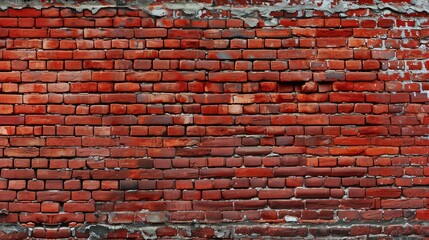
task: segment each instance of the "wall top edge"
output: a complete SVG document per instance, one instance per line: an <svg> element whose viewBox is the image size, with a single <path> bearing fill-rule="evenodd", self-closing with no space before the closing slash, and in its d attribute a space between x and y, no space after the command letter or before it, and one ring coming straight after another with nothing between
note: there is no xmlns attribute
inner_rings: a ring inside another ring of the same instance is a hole
<svg viewBox="0 0 429 240"><path fill-rule="evenodd" d="M305 17L310 16L312 11L324 14L328 16L335 14L341 15L351 10L370 10L387 14L392 12L402 14L425 13L429 13L429 1L425 0L317 0L222 0L198 0L176 1L146 0L5 0L0 2L0 9L5 10L9 8L19 9L26 8L34 8L38 9L54 7L65 8L71 8L77 11L81 11L88 10L95 13L104 8L125 8L141 10L154 17L161 17L168 16L179 17L173 13L180 10L182 16L186 15L197 18L201 17L205 12L226 11L230 12L230 17L245 18L252 18L256 17L269 19L273 18L273 13L281 11L291 13L306 12Z"/></svg>

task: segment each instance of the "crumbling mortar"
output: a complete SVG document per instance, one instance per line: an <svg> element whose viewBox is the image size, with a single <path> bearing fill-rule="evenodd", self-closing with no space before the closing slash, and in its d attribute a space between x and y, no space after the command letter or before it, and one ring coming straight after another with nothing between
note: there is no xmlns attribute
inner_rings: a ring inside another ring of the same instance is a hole
<svg viewBox="0 0 429 240"><path fill-rule="evenodd" d="M345 13L350 10L363 9L371 10L377 13L384 12L387 14L391 12L408 14L413 13L429 13L429 2L424 0L412 0L410 4L404 4L386 3L379 0L375 0L374 4L367 5L357 4L354 2L341 0L337 3L331 0L323 0L303 1L299 4L287 0L274 4L263 3L257 6L253 5L248 6L236 5L232 6L227 4L219 6L214 6L210 4L199 3L198 1L166 3L156 3L150 0L131 0L127 1L117 0L106 0L102 2L95 0L80 1L82 2L73 1L55 0L47 1L43 3L39 0L26 1L22 0L5 0L0 5L0 9L14 8L19 9L29 7L39 9L55 6L63 8L72 8L80 12L84 10L88 10L95 13L104 8L126 8L140 10L154 17L163 17L168 15L168 10L174 11L172 16L176 18L180 16L175 15L175 11L180 11L189 17L200 18L204 10L213 12L220 11L230 11L233 17L242 19L251 26L256 26L260 17L267 19L274 19L271 13L279 11L285 11L289 13L300 13L305 12L310 14L314 11L322 11L328 16L334 14L338 14L345 17Z"/></svg>
<svg viewBox="0 0 429 240"><path fill-rule="evenodd" d="M156 229L166 225L161 223L157 224L134 223L132 224L122 224L118 225L100 224L85 224L71 228L72 237L76 237L77 232L83 233L85 232L89 234L89 238L87 239L96 240L106 238L110 231L125 229L130 233L140 232L147 239L157 239ZM235 227L246 226L254 226L254 223L250 221L243 221L241 222L234 222L218 224L195 223L193 224L174 224L174 228L188 232L189 236L191 236L191 231L196 228L203 228L208 227L214 229L216 238L242 238L250 235L237 234L235 231ZM340 221L333 223L326 222L323 226L325 228L344 228L349 229L356 226L369 226L384 227L392 225L400 225L406 227L415 226L415 223L425 227L429 226L429 223L425 221L414 221L395 219L396 220L384 221L366 221L364 222L355 220L351 221ZM320 227L320 223L312 223L308 222L304 223L300 222L291 221L287 223L278 223L272 224L268 223L264 223L257 225L263 227L290 228L307 228L308 235L303 239L310 239L313 237L309 230L314 227ZM25 227L18 224L0 224L0 231L6 234L21 233L28 233L29 238L32 236L33 228L29 227ZM377 234L376 236L384 236L387 234ZM259 236L253 234L249 236ZM277 237L269 237L270 239ZM264 238L266 236L260 236Z"/></svg>
<svg viewBox="0 0 429 240"><path fill-rule="evenodd" d="M7 234L18 233L26 232L27 230L28 229L18 224L0 224L0 231L1 231Z"/></svg>
<svg viewBox="0 0 429 240"><path fill-rule="evenodd" d="M75 229L80 232L89 232L92 237L91 239L98 239L97 237L103 237L107 236L108 232L112 230L125 229L130 233L140 231L150 231L158 227L165 226L165 224L153 224L136 223L132 224L111 225L105 224L85 224ZM374 226L383 227L392 225L413 226L417 223L423 226L429 226L429 223L425 221L411 221L403 219L393 219L395 220L383 221L367 221L363 222L359 220L345 221L340 220L337 222L330 223L328 222L324 223L324 227L331 228L350 228L354 226ZM191 230L199 227L203 228L208 227L221 231L225 229L231 229L231 236L236 237L244 237L234 231L235 227L244 226L254 226L254 223L250 221L242 221L240 222L234 222L218 224L194 223L196 224L174 224L175 229L176 228ZM258 226L267 227L294 228L300 228L304 227L309 229L312 227L320 226L320 223L309 223L292 222L288 223L275 224L265 223L258 224ZM156 238L156 235L152 236Z"/></svg>

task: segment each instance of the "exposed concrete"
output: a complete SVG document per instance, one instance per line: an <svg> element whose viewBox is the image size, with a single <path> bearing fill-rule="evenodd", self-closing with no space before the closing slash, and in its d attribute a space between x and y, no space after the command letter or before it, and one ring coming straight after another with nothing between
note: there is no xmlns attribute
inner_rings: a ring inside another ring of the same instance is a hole
<svg viewBox="0 0 429 240"><path fill-rule="evenodd" d="M385 221L377 222L373 221L363 222L351 221L353 222L331 224L327 223L322 225L318 224L302 224L293 222L272 224L264 223L256 225L259 230L255 232L251 230L255 227L255 223L244 222L238 223L206 224L181 224L179 223L170 225L171 228L177 230L178 234L175 238L180 237L180 239L192 239L192 231L199 229L206 228L213 229L214 233L214 239L231 239L255 238L257 237L265 239L285 239L285 236L271 235L265 231L274 227L277 231L283 229L290 231L301 229L305 229L309 233L305 236L299 237L299 239L311 239L317 238L322 239L356 239L371 238L376 239L380 238L399 239L423 239L423 236L429 236L428 233L423 230L422 234L410 234L405 236L392 231L393 235L388 235L383 233L375 234L367 234L352 236L339 235L324 236L313 236L309 229L321 228L329 230L344 230L343 232L349 231L354 227L376 227L380 228L393 227L408 229L420 229L428 227L428 223L424 222L394 221ZM90 225L88 224L77 227L71 227L72 233L72 238L76 236L76 231L81 233L85 232L89 234L88 239L95 240L103 239L107 238L109 233L118 230L126 230L129 234L137 233L145 239L158 239L156 229L159 227L165 227L168 225L158 224L143 224L111 225L102 224ZM0 239L5 240L32 238L32 228L23 227L16 224L0 224ZM236 232L237 228L247 227L249 231L244 231ZM297 237L292 239L298 239Z"/></svg>
<svg viewBox="0 0 429 240"><path fill-rule="evenodd" d="M27 228L24 227L20 225L16 224L12 225L1 225L0 230L5 233L7 234L16 233L20 233L27 232Z"/></svg>
<svg viewBox="0 0 429 240"><path fill-rule="evenodd" d="M405 3L386 3L379 0L374 0L374 4L357 4L356 1L338 0L304 0L300 1L292 0L284 0L278 3L272 4L265 2L259 5L241 5L237 4L233 5L229 4L221 5L217 5L215 0L211 4L201 3L197 0L186 2L170 2L160 3L153 0L88 0L84 1L70 0L48 0L43 2L40 0L5 0L0 3L0 9L4 10L8 8L21 8L30 7L38 9L53 7L72 8L78 11L90 10L93 14L103 8L114 8L123 7L141 10L154 17L163 17L168 15L173 11L181 11L184 16L196 19L200 18L205 11L214 12L230 11L232 17L244 20L250 27L256 26L261 18L266 19L266 26L277 25L277 23L271 15L273 12L284 11L291 13L299 12L300 17L304 12L307 17L312 15L312 11L323 11L327 16L338 13L341 15L349 10L360 9L366 9L374 11L387 13L391 12L408 13L424 12L429 13L429 1L423 0L411 0L411 4Z"/></svg>
<svg viewBox="0 0 429 240"><path fill-rule="evenodd" d="M81 232L88 231L90 234L90 239L97 239L106 238L109 232L109 228L105 226L99 225L91 225L84 229L82 229L83 231Z"/></svg>
<svg viewBox="0 0 429 240"><path fill-rule="evenodd" d="M85 10L89 10L95 13L101 8L116 7L127 7L135 9L140 9L156 17L160 17L166 15L168 10L182 10L185 14L198 16L202 10L216 11L219 10L230 10L233 16L242 17L251 15L255 16L254 13L258 13L264 17L271 18L270 13L282 10L291 13L304 10L312 10L323 11L328 14L339 13L343 13L349 10L358 9L370 9L376 11L380 11L389 10L401 13L426 12L429 13L429 1L423 0L411 0L411 4L405 3L386 3L379 0L374 0L374 4L357 4L356 1L338 0L304 0L300 1L290 0L284 0L279 3L271 4L267 2L259 5L233 5L229 4L221 5L216 5L214 0L212 4L201 3L197 0L185 2L170 2L160 3L153 0L81 0L47 0L42 2L41 0L5 0L0 3L0 9L30 7L39 9L53 6L67 8L73 8L79 11Z"/></svg>
<svg viewBox="0 0 429 240"><path fill-rule="evenodd" d="M268 235L264 235L256 232L250 232L247 234L238 233L235 231L237 227L250 227L255 226L255 223L249 222L213 224L185 224L177 223L169 225L157 224L147 224L139 223L124 225L107 225L103 224L91 225L83 225L76 230L80 232L86 232L90 234L90 239L95 240L106 238L109 232L122 229L126 229L130 233L140 232L145 239L157 239L158 237L156 231L158 227L170 226L179 231L186 232L190 237L192 231L199 228L210 228L214 230L214 238L218 238L222 239L227 238L239 239L253 237L268 237ZM292 221L288 223L281 223L273 224L265 223L257 224L258 228L282 228L290 230L293 229L300 229L304 228L308 230L319 227L322 227L328 229L350 229L354 227L363 227L361 226L375 227L400 226L406 228L411 228L417 224L421 227L427 227L429 223L423 222L413 222L396 220L394 221L372 221L362 222L358 221L330 223L325 223L321 226L320 224L303 224ZM309 233L306 237L302 237L301 239L312 239L316 238ZM411 235L406 236L412 239L420 239L421 236ZM386 237L386 234L375 234L370 237ZM352 239L351 236L344 236L337 239ZM281 239L285 239L282 237L275 237L271 236L270 238ZM357 236L356 239L362 239L362 236ZM183 239L189 239L189 237L183 237ZM404 239L399 237L398 239Z"/></svg>
<svg viewBox="0 0 429 240"><path fill-rule="evenodd" d="M0 215L8 215L9 213L9 211L8 210L3 208L3 209L0 210Z"/></svg>

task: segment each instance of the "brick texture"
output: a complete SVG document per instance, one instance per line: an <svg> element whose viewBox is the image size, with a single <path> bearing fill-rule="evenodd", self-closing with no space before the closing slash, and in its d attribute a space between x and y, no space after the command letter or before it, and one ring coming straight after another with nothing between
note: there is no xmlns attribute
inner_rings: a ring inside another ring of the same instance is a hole
<svg viewBox="0 0 429 240"><path fill-rule="evenodd" d="M44 3L42 8L5 9L0 14L0 239L91 238L127 239L184 238L357 238L373 237L379 239L428 236L429 204L428 135L429 89L428 12L412 8L410 1L378 0L340 1L326 9L325 1L313 1L315 9L307 9L297 1L281 7L270 1L264 5L222 1L199 1L207 8L193 12L195 5L150 4L148 8L108 7L93 12ZM245 18L237 12L254 7ZM349 9L340 9L341 4L355 4ZM394 11L409 6L410 12Z"/></svg>

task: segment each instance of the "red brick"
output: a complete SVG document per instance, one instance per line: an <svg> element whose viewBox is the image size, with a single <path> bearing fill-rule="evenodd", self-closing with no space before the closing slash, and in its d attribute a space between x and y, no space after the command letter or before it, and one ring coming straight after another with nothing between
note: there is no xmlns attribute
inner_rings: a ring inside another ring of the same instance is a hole
<svg viewBox="0 0 429 240"><path fill-rule="evenodd" d="M129 39L134 37L134 30L132 29L111 28L97 29L93 29L88 28L84 29L84 37L87 38L127 38Z"/></svg>
<svg viewBox="0 0 429 240"><path fill-rule="evenodd" d="M106 71L102 72L93 72L92 75L92 80L95 81L124 81L125 79L125 74L124 72L110 71Z"/></svg>
<svg viewBox="0 0 429 240"><path fill-rule="evenodd" d="M238 189L236 190L226 190L222 191L222 197L225 199L249 199L257 196L257 191L254 189Z"/></svg>
<svg viewBox="0 0 429 240"><path fill-rule="evenodd" d="M15 60L31 60L36 59L36 51L30 50L4 50L3 53L3 57L4 59Z"/></svg>
<svg viewBox="0 0 429 240"><path fill-rule="evenodd" d="M95 23L93 19L79 18L63 18L65 28L66 27L94 27Z"/></svg>
<svg viewBox="0 0 429 240"><path fill-rule="evenodd" d="M278 59L312 59L316 57L316 50L306 49L286 49L284 50L278 50Z"/></svg>
<svg viewBox="0 0 429 240"><path fill-rule="evenodd" d="M36 27L62 27L63 25L63 20L60 18L36 18Z"/></svg>
<svg viewBox="0 0 429 240"><path fill-rule="evenodd" d="M0 116L0 125L20 125L24 124L24 117L18 116Z"/></svg>
<svg viewBox="0 0 429 240"><path fill-rule="evenodd" d="M137 123L137 118L134 116L111 116L107 117L103 117L102 122L103 125L133 125Z"/></svg>
<svg viewBox="0 0 429 240"><path fill-rule="evenodd" d="M124 55L125 59L153 59L158 57L158 51L154 50L125 50Z"/></svg>
<svg viewBox="0 0 429 240"><path fill-rule="evenodd" d="M67 72L59 72L58 75L58 81L61 82L68 82L72 81L75 82L86 81L90 81L91 79L91 72L89 71L83 71L75 72L77 71L69 72L65 71Z"/></svg>
<svg viewBox="0 0 429 240"><path fill-rule="evenodd" d="M318 52L318 58L325 59L349 59L353 58L353 52L352 50L344 49L319 49Z"/></svg>
<svg viewBox="0 0 429 240"><path fill-rule="evenodd" d="M388 188L384 187L386 188L370 188L366 189L366 195L369 197L390 198L397 198L401 196L401 189L395 188Z"/></svg>
<svg viewBox="0 0 429 240"><path fill-rule="evenodd" d="M129 81L139 81L143 82L160 81L161 79L161 73L159 72L152 71L150 72L130 72L126 74L126 80Z"/></svg>
<svg viewBox="0 0 429 240"><path fill-rule="evenodd" d="M365 117L363 116L349 116L351 115L345 116L338 115L336 116L330 116L329 120L330 124L335 125L361 125L365 124Z"/></svg>
<svg viewBox="0 0 429 240"><path fill-rule="evenodd" d="M346 80L349 81L374 81L378 78L377 77L376 73L368 72L349 72L347 73L346 74Z"/></svg>
<svg viewBox="0 0 429 240"><path fill-rule="evenodd" d="M171 39L178 38L176 39L191 38L195 38L200 39L203 35L203 31L201 30L193 30L172 29L168 30L168 38L173 38Z"/></svg>
<svg viewBox="0 0 429 240"><path fill-rule="evenodd" d="M196 116L195 115L194 120L196 124L209 125L232 125L232 124L234 120L232 117L226 116L225 117L219 116Z"/></svg>
<svg viewBox="0 0 429 240"><path fill-rule="evenodd" d="M42 148L40 151L40 156L45 157L74 157L75 155L75 149L71 148Z"/></svg>
<svg viewBox="0 0 429 240"><path fill-rule="evenodd" d="M214 73L209 73L209 75L208 77L209 81L218 82L245 82L247 79L247 74L244 72L222 72L216 73L212 72Z"/></svg>
<svg viewBox="0 0 429 240"><path fill-rule="evenodd" d="M63 116L45 115L27 115L25 118L25 123L31 125L49 125L64 124L64 118Z"/></svg>
<svg viewBox="0 0 429 240"><path fill-rule="evenodd" d="M160 50L159 53L159 58L164 59L201 59L205 58L205 51L199 50Z"/></svg>
<svg viewBox="0 0 429 240"><path fill-rule="evenodd" d="M204 72L200 71L189 72L183 71L174 71L172 72L163 72L162 76L162 80L167 81L201 81L205 80L206 76L206 75Z"/></svg>
<svg viewBox="0 0 429 240"><path fill-rule="evenodd" d="M9 9L8 12L9 16L12 17L40 17L41 15L41 10L30 8L23 8L21 9Z"/></svg>
<svg viewBox="0 0 429 240"><path fill-rule="evenodd" d="M353 29L353 35L354 37L371 38L378 38L383 37L387 35L387 30L385 29L370 29L360 28L358 29Z"/></svg>
<svg viewBox="0 0 429 240"><path fill-rule="evenodd" d="M135 94L102 94L101 97L101 102L104 103L134 103L138 100L137 99Z"/></svg>
<svg viewBox="0 0 429 240"><path fill-rule="evenodd" d="M10 145L13 146L44 146L45 144L45 140L40 138L20 137L22 138L11 138L10 141Z"/></svg>
<svg viewBox="0 0 429 240"><path fill-rule="evenodd" d="M297 188L295 193L296 197L301 198L325 198L330 196L330 190L325 188L315 189L317 188Z"/></svg>
<svg viewBox="0 0 429 240"><path fill-rule="evenodd" d="M54 29L50 29L50 37L55 38L82 38L84 35L84 30L82 29L74 28L58 29L52 28ZM67 23L67 19L64 19L65 23Z"/></svg>
<svg viewBox="0 0 429 240"><path fill-rule="evenodd" d="M64 212L95 212L95 204L93 203L72 202L67 202L65 203L64 204Z"/></svg>
<svg viewBox="0 0 429 240"><path fill-rule="evenodd" d="M48 37L48 33L47 29L10 29L9 32L9 37L14 38L44 38Z"/></svg>
<svg viewBox="0 0 429 240"><path fill-rule="evenodd" d="M258 168L244 168L240 169L237 169L236 172L236 176L239 177L271 177L273 176L273 172L272 169Z"/></svg>
<svg viewBox="0 0 429 240"><path fill-rule="evenodd" d="M294 194L292 190L290 189L283 189L281 190L260 190L258 194L259 199L286 199L291 198Z"/></svg>
<svg viewBox="0 0 429 240"><path fill-rule="evenodd" d="M363 102L364 100L364 94L360 93L331 93L330 97L330 101L333 102Z"/></svg>
<svg viewBox="0 0 429 240"><path fill-rule="evenodd" d="M159 28L145 28L141 29L135 29L135 37L138 38L162 38L167 36L167 29Z"/></svg>
<svg viewBox="0 0 429 240"><path fill-rule="evenodd" d="M297 119L297 123L303 125L328 125L329 123L329 117L324 115L318 115L314 116L308 115L299 115Z"/></svg>
<svg viewBox="0 0 429 240"><path fill-rule="evenodd" d="M35 175L34 170L30 169L19 169L21 170L15 169L2 169L1 174L2 178L11 179L30 179L35 177Z"/></svg>
<svg viewBox="0 0 429 240"><path fill-rule="evenodd" d="M243 50L243 58L246 59L275 59L277 58L277 54L275 50Z"/></svg>
<svg viewBox="0 0 429 240"><path fill-rule="evenodd" d="M37 200L40 201L52 201L65 202L69 200L71 195L70 192L66 191L41 191L37 192Z"/></svg>
<svg viewBox="0 0 429 240"><path fill-rule="evenodd" d="M10 191L4 190L0 190L0 200L3 201L12 201L16 199L16 191Z"/></svg>
<svg viewBox="0 0 429 240"><path fill-rule="evenodd" d="M285 38L290 36L291 35L291 31L288 29L270 29L266 28L268 29L257 29L256 32L256 36L262 38Z"/></svg>
<svg viewBox="0 0 429 240"><path fill-rule="evenodd" d="M310 72L282 72L280 75L280 80L284 82L295 81L308 81L312 79L313 78L313 74Z"/></svg>

